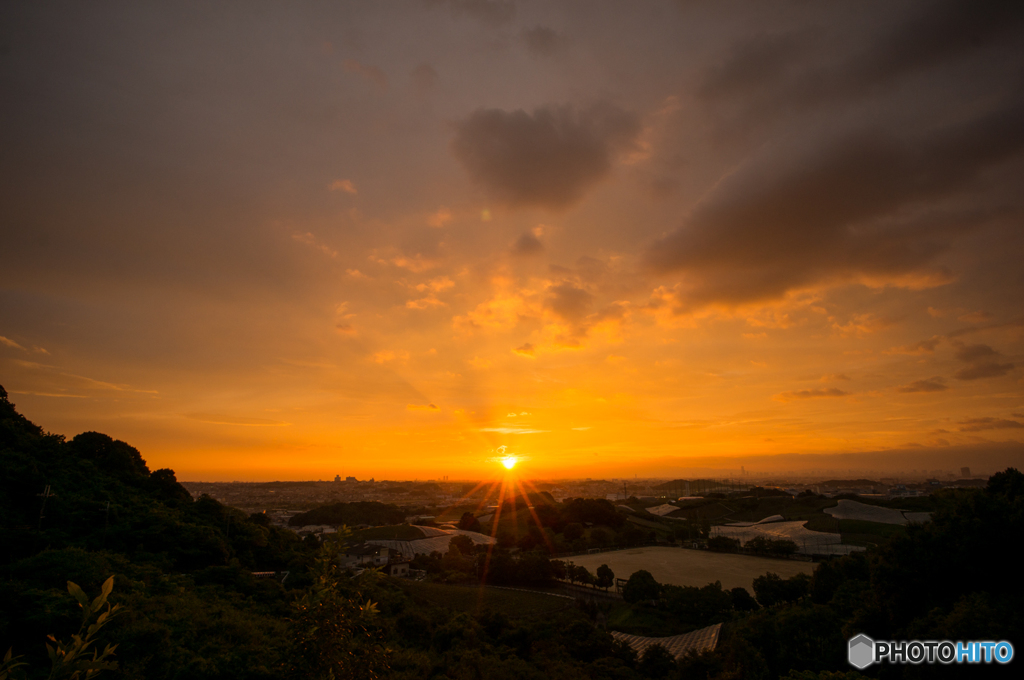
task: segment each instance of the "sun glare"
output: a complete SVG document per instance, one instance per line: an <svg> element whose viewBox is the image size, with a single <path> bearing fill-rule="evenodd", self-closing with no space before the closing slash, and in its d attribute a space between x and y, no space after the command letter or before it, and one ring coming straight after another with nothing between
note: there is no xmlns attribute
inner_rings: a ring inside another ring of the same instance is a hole
<svg viewBox="0 0 1024 680"><path fill-rule="evenodd" d="M509 456L502 459L501 462L506 469L511 470L516 464L519 460L514 456Z"/></svg>

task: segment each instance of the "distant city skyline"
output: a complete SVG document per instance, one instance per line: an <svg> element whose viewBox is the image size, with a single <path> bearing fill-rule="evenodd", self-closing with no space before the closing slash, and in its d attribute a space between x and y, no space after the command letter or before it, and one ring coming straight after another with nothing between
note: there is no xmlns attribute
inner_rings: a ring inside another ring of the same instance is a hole
<svg viewBox="0 0 1024 680"><path fill-rule="evenodd" d="M1024 193L1023 13L1012 3L798 3L446 2L440 2L289 4L6 3L0 10L0 206L0 380L20 412L49 431L67 436L97 430L137 447L153 469L168 467L187 480L488 477L512 456L524 478L676 476L687 470L827 468L813 456L847 456L911 469L994 470L1024 463Z"/></svg>

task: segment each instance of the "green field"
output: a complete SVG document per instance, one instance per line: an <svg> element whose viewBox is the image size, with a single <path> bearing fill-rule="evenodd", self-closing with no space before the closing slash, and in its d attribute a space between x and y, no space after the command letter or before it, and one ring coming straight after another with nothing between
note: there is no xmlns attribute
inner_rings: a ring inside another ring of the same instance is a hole
<svg viewBox="0 0 1024 680"><path fill-rule="evenodd" d="M357 531L353 533L353 537L356 541L375 540L397 540L410 541L424 538L423 532L419 529L413 526L406 524L389 526L373 527Z"/></svg>
<svg viewBox="0 0 1024 680"><path fill-rule="evenodd" d="M511 590L492 587L444 585L423 582L402 582L403 589L412 597L435 605L462 612L475 613L488 609L512 615L537 614L561 610L575 605L574 600L538 592Z"/></svg>

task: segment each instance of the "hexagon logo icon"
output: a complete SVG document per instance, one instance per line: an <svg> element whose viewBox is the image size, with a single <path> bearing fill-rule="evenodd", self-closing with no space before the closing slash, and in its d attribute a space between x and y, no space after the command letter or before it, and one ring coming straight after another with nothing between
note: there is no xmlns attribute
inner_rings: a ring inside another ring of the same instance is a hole
<svg viewBox="0 0 1024 680"><path fill-rule="evenodd" d="M861 670L872 664L874 659L874 640L863 634L860 634L849 640L848 647L848 660L850 664L859 670Z"/></svg>

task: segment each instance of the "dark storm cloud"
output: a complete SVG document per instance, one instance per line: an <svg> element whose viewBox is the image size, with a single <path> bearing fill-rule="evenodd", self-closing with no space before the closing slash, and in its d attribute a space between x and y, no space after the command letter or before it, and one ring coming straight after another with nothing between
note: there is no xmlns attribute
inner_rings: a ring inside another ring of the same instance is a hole
<svg viewBox="0 0 1024 680"><path fill-rule="evenodd" d="M543 252L544 248L543 244L532 232L524 232L516 241L511 248L514 255L523 256L535 255Z"/></svg>
<svg viewBox="0 0 1024 680"><path fill-rule="evenodd" d="M580 200L586 191L609 172L615 152L629 145L634 140L640 129L638 117L611 104L599 104L581 111L569 106L539 108L530 114L522 110L479 109L459 124L452 145L453 153L473 179L480 184L499 201L511 207L537 206L552 209L563 209Z"/></svg>
<svg viewBox="0 0 1024 680"><path fill-rule="evenodd" d="M804 143L796 153L769 151L725 178L694 210L684 226L652 246L645 259L656 272L685 271L700 275L701 281L692 295L696 300L738 302L778 296L787 290L831 277L866 275L900 276L918 271L948 246L950 234L992 219L998 209L973 208L959 213L937 210L936 202L969 193L979 175L1020 154L1024 146L1023 106L1018 102L969 121L911 134L895 134L876 126L822 143Z"/></svg>
<svg viewBox="0 0 1024 680"><path fill-rule="evenodd" d="M1014 368L1014 364L1002 361L1003 355L988 345L980 344L973 345L961 345L954 355L958 360L969 365L953 373L955 378L965 381L1004 376Z"/></svg>
<svg viewBox="0 0 1024 680"><path fill-rule="evenodd" d="M943 378L939 377L928 379L915 381L907 385L896 388L896 392L905 393L937 392L947 390L948 386L944 382Z"/></svg>
<svg viewBox="0 0 1024 680"><path fill-rule="evenodd" d="M994 49L1003 51L994 58L1006 60L1007 53L1020 55L1019 30L1024 21L1024 4L1017 2L975 2L953 0L917 3L887 27L883 13L879 21L862 29L866 34L852 53L844 55L827 44L821 32L808 30L759 34L735 46L720 65L711 69L702 84L701 94L711 98L739 94L748 95L751 89L762 90L765 98L792 105L796 103L809 104L860 97L953 61L982 56ZM890 7L883 11L904 12L903 7Z"/></svg>

